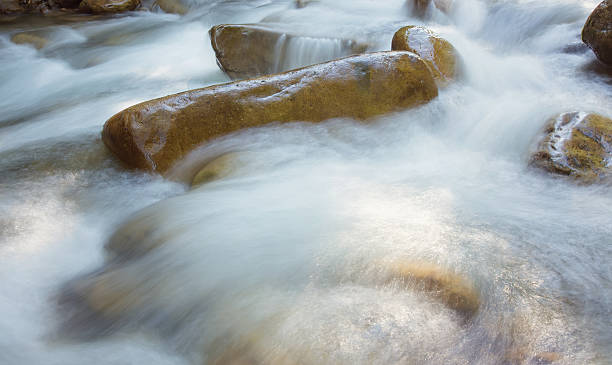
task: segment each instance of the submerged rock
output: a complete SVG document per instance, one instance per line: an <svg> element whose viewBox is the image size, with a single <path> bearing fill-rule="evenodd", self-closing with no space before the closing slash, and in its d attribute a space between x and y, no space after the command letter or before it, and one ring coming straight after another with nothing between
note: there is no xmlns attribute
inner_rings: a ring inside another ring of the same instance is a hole
<svg viewBox="0 0 612 365"><path fill-rule="evenodd" d="M156 0L153 5L158 7L165 12L174 14L185 15L189 10L187 6L183 4L180 0Z"/></svg>
<svg viewBox="0 0 612 365"><path fill-rule="evenodd" d="M405 285L426 292L441 301L448 307L458 312L468 318L470 318L476 314L480 306L480 295L471 282L466 278L459 274L450 271L440 266L424 262L399 262L392 265L387 272L389 280L401 280Z"/></svg>
<svg viewBox="0 0 612 365"><path fill-rule="evenodd" d="M244 155L238 152L231 152L222 155L209 162L195 174L191 182L192 187L196 187L211 181L228 176L245 165L246 163Z"/></svg>
<svg viewBox="0 0 612 365"><path fill-rule="evenodd" d="M582 39L593 51L599 60L608 65L612 65L612 7L608 0L604 0L597 6L588 18L582 30Z"/></svg>
<svg viewBox="0 0 612 365"><path fill-rule="evenodd" d="M209 32L212 46L216 54L217 62L221 69L233 79L241 79L271 74L285 71L293 66L286 61L287 49L292 43L309 38L290 34L268 28L264 25L247 24L241 25L232 25L224 24L212 27ZM337 42L341 49L341 54L331 56L345 56L362 53L366 50L367 46L352 40L340 39L314 38L319 42ZM314 49L307 50L311 56L316 56ZM329 59L321 59L312 63L327 61Z"/></svg>
<svg viewBox="0 0 612 365"><path fill-rule="evenodd" d="M152 100L125 109L108 120L103 129L102 138L107 147L129 166L163 173L197 146L213 139L242 129L260 126L275 122L311 121L318 122L328 119L342 117L365 119L395 111L421 105L436 97L438 93L436 85L429 69L422 59L410 52L380 52L341 59L280 74L249 80L235 82L189 91Z"/></svg>
<svg viewBox="0 0 612 365"><path fill-rule="evenodd" d="M140 6L140 0L83 0L79 6L80 9L86 11L96 14L113 13L123 12L128 11L134 10Z"/></svg>
<svg viewBox="0 0 612 365"><path fill-rule="evenodd" d="M432 4L439 10L445 13L451 12L450 11L453 3L452 0L407 0L407 4L411 10L412 15L419 17L422 17L426 15Z"/></svg>
<svg viewBox="0 0 612 365"><path fill-rule="evenodd" d="M612 165L612 120L598 114L582 112L571 112L562 114L550 120L547 124L543 138L539 141L536 151L531 158L530 164L556 174L569 175L586 182L593 182L610 174Z"/></svg>
<svg viewBox="0 0 612 365"><path fill-rule="evenodd" d="M456 78L458 65L458 54L454 47L447 41L426 28L419 26L406 26L397 31L394 35L392 42L392 50L413 52L423 58L431 70L434 77L438 83L444 84Z"/></svg>
<svg viewBox="0 0 612 365"><path fill-rule="evenodd" d="M27 44L31 45L37 49L42 49L47 43L49 40L35 33L27 32L21 32L15 34L11 37L11 41L16 44Z"/></svg>

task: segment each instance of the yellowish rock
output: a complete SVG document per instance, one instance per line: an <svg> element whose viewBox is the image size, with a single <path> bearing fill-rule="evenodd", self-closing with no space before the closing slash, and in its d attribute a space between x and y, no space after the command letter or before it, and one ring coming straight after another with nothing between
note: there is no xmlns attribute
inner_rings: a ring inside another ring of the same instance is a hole
<svg viewBox="0 0 612 365"><path fill-rule="evenodd" d="M48 43L48 39L45 38L35 33L25 32L15 33L11 38L11 41L16 44L27 44L31 45L37 49L41 49Z"/></svg>
<svg viewBox="0 0 612 365"><path fill-rule="evenodd" d="M420 26L407 26L398 30L394 35L392 42L392 50L405 51L414 52L426 61L431 70L434 77L439 84L443 85L456 78L458 70L458 61L459 57L458 53L452 45L447 41L428 29Z"/></svg>
<svg viewBox="0 0 612 365"><path fill-rule="evenodd" d="M271 76L213 86L172 95L138 104L118 113L106 122L102 134L102 138L107 147L127 165L136 168L164 173L176 162L184 157L196 147L215 138L246 128L261 126L274 122L286 122L303 121L318 122L332 118L345 117L363 120L384 114L424 104L437 96L437 87L429 69L422 59L409 52L381 52L350 57Z"/></svg>
<svg viewBox="0 0 612 365"><path fill-rule="evenodd" d="M405 285L411 288L423 291L444 303L448 307L456 311L469 318L476 314L480 306L480 296L473 283L463 276L448 270L440 266L425 262L396 262L389 267L387 274L389 280L399 280Z"/></svg>
<svg viewBox="0 0 612 365"><path fill-rule="evenodd" d="M562 113L548 122L545 128L544 134L531 158L530 164L556 174L568 175L587 183L594 182L608 177L612 171L612 119L594 113L578 112Z"/></svg>

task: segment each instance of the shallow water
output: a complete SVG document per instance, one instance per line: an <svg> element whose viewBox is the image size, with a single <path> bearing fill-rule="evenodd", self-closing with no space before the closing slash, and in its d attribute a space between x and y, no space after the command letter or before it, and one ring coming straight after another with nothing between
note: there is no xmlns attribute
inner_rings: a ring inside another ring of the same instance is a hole
<svg viewBox="0 0 612 365"><path fill-rule="evenodd" d="M611 114L612 78L580 42L580 28L597 1L555 0L458 1L449 15L433 10L425 21L411 18L404 1L320 0L298 10L291 1L185 1L190 10L185 16L152 12L137 12L112 18L73 21L24 19L0 23L0 172L0 363L17 364L141 364L263 363L276 364L392 364L490 364L541 363L538 354L555 352L565 364L612 364L612 245L612 194L609 185L582 186L528 168L529 152L548 118L558 113L579 110ZM139 101L230 80L217 68L207 32L215 23L269 22L310 38L290 48L291 63L306 64L316 49L317 58L335 54L336 43L328 39L352 39L369 44L371 50L389 49L394 31L407 24L425 24L452 42L462 56L463 77L426 106L363 123L339 119L320 124L298 123L247 130L203 146L166 178L126 170L106 151L99 138L103 123L113 114ZM481 298L479 312L467 319L421 291L381 277L396 262L427 262L468 278ZM189 183L197 166L229 151L241 155L240 167L219 179L190 190ZM41 50L9 41L13 33L26 30L42 33L49 40Z"/></svg>

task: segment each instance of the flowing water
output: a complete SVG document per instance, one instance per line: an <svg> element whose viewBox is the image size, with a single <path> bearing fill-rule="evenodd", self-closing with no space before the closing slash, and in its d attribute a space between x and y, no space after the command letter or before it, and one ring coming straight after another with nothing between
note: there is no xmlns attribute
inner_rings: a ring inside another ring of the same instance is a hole
<svg viewBox="0 0 612 365"><path fill-rule="evenodd" d="M552 360L567 364L612 364L612 193L608 184L583 186L528 168L529 152L548 118L558 113L579 110L611 115L612 76L596 63L593 54L580 41L581 26L598 1L558 0L460 0L448 15L431 8L425 20L412 18L404 0L319 0L299 9L290 1L185 1L186 16L143 11L109 18L64 17L48 19L24 18L0 23L0 364L424 364L536 364ZM340 52L337 38L367 43L370 50L389 50L392 34L403 25L424 24L451 41L462 56L463 76L427 105L364 123L340 119L318 124L298 123L247 130L205 145L166 178L124 169L105 149L99 138L103 123L119 110L143 100L229 80L216 66L207 31L213 24L275 22L308 37L288 47L287 67L334 57ZM422 291L380 277L397 262L435 265L469 280L480 299L479 311L468 318ZM239 167L219 179L192 189L188 184L193 167L227 152L240 157ZM41 49L12 43L9 39L21 30L44 36L46 43Z"/></svg>

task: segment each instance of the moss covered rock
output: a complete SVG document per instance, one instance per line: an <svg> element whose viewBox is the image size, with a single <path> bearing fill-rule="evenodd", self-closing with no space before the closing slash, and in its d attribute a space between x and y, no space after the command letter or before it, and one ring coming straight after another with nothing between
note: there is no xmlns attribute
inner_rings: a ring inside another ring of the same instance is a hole
<svg viewBox="0 0 612 365"><path fill-rule="evenodd" d="M140 0L84 0L80 3L79 7L81 10L90 12L95 14L114 13L129 11L134 10L140 6Z"/></svg>
<svg viewBox="0 0 612 365"><path fill-rule="evenodd" d="M235 25L224 24L212 27L209 32L212 46L217 58L217 62L221 69L233 79L241 79L272 74L288 70L291 66L285 64L287 49L291 43L303 36L290 34L270 28L264 25L253 24ZM353 40L333 39L341 44L342 56L347 56L353 54L363 53L367 47ZM326 41L322 37L319 41ZM324 59L319 62L328 60Z"/></svg>
<svg viewBox="0 0 612 365"><path fill-rule="evenodd" d="M102 138L107 147L129 166L162 173L196 147L210 140L246 128L255 127L274 122L308 121L317 122L332 118L343 117L365 119L391 112L421 105L436 97L438 92L430 70L422 59L410 52L381 52L349 57L276 75L213 86L172 95L149 101L128 108L111 117L104 126Z"/></svg>
<svg viewBox="0 0 612 365"><path fill-rule="evenodd" d="M419 26L407 26L398 30L394 35L392 42L392 50L413 52L423 58L431 70L434 77L438 83L444 84L456 78L458 65L458 54L454 47L447 41L426 28Z"/></svg>
<svg viewBox="0 0 612 365"><path fill-rule="evenodd" d="M599 60L609 65L612 65L612 6L608 0L604 0L597 6L588 18L582 30L582 39L594 52Z"/></svg>
<svg viewBox="0 0 612 365"><path fill-rule="evenodd" d="M554 173L572 176L586 182L592 182L608 176L612 170L612 120L598 114L582 112L571 112L562 114L550 120L547 124L544 135L537 145L536 152L532 155L531 164Z"/></svg>

